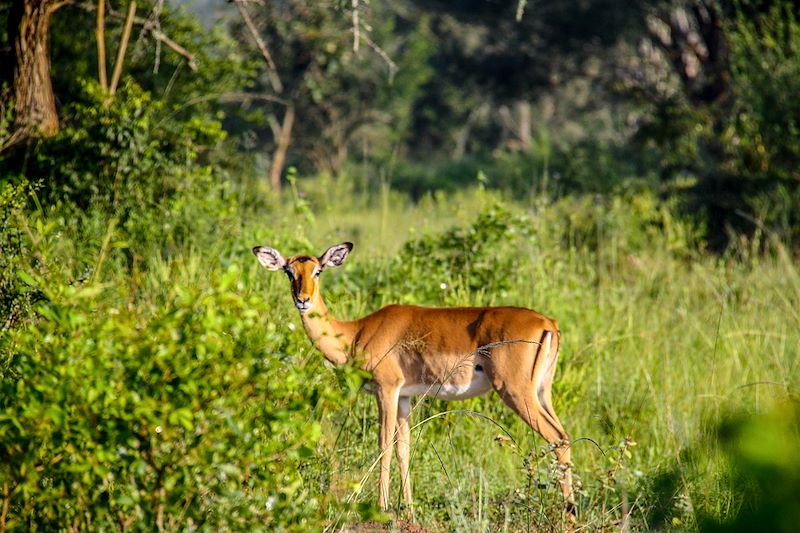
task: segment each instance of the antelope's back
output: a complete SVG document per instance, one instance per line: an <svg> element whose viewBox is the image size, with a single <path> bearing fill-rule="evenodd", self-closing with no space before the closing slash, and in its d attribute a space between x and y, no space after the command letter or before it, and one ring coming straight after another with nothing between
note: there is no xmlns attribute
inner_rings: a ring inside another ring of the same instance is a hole
<svg viewBox="0 0 800 533"><path fill-rule="evenodd" d="M483 346L512 341L526 341L539 342L545 331L559 332L557 322L533 310L515 307L487 307L435 308L401 305L390 305L360 320L357 342L361 348L373 352L377 350L382 352L399 351L422 354L427 353L448 354L467 353L478 350Z"/></svg>

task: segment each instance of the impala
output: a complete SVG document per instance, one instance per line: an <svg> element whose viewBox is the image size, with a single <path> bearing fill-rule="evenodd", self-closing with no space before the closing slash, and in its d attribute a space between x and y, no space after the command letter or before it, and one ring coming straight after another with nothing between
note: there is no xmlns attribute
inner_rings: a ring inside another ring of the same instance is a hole
<svg viewBox="0 0 800 533"><path fill-rule="evenodd" d="M574 515L569 438L552 406L551 389L559 351L560 335L557 322L529 309L508 307L431 308L403 305L390 305L358 320L340 321L331 317L321 295L319 277L324 270L341 266L352 249L353 244L346 242L331 247L319 257L300 255L286 259L275 249L263 245L252 249L262 267L272 271L283 270L289 277L294 305L298 309L306 334L327 360L336 365L355 363L371 374L379 415L380 466L378 504L384 511L388 508L391 454L396 441L404 503L411 507L412 495L409 472L410 436L410 397L429 396L452 400L468 399L494 390L519 417L551 445L559 464L559 483L569 512Z"/></svg>

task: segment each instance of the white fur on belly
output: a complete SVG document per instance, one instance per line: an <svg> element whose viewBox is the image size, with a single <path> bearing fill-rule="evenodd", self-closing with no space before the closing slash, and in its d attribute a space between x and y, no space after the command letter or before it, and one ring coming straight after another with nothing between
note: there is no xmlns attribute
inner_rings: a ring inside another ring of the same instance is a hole
<svg viewBox="0 0 800 533"><path fill-rule="evenodd" d="M427 396L440 398L451 401L456 400L463 400L479 396L487 393L492 389L491 384L483 372L475 371L471 381L462 385L450 384L413 384L405 385L400 389L400 397L421 396Z"/></svg>

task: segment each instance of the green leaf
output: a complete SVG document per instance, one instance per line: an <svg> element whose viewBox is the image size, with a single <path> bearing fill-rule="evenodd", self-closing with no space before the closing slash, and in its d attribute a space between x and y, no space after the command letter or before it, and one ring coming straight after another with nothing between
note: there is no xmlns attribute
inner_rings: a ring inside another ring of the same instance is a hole
<svg viewBox="0 0 800 533"><path fill-rule="evenodd" d="M193 429L193 422L194 416L191 410L187 408L179 408L171 413L168 419L170 423L174 425L178 425L182 426L185 430L190 431Z"/></svg>
<svg viewBox="0 0 800 533"><path fill-rule="evenodd" d="M65 417L65 413L59 406L50 404L52 405L48 406L45 412L45 415L58 425L64 424Z"/></svg>
<svg viewBox="0 0 800 533"><path fill-rule="evenodd" d="M17 273L17 277L26 284L31 287L36 288L40 285L31 275L24 271L20 270Z"/></svg>

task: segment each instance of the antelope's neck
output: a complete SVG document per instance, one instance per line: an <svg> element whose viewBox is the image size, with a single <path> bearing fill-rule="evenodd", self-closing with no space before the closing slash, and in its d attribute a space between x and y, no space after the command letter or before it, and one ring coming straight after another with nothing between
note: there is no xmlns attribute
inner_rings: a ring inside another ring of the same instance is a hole
<svg viewBox="0 0 800 533"><path fill-rule="evenodd" d="M325 358L333 364L340 365L347 363L351 353L351 349L355 336L355 323L338 321L331 317L323 300L319 296L314 303L310 311L301 315L302 323L307 334L313 343L322 353Z"/></svg>

